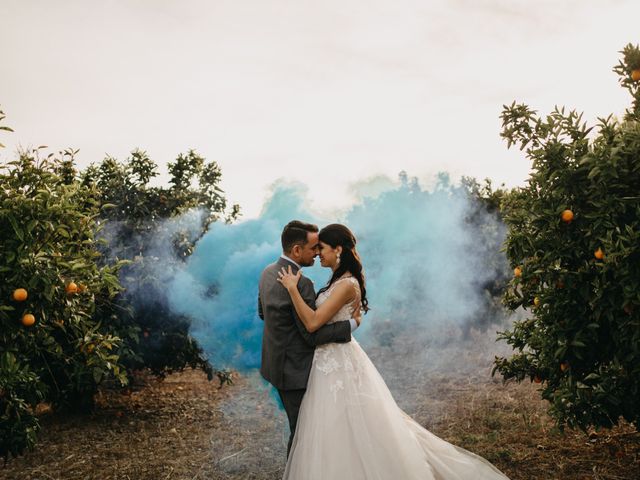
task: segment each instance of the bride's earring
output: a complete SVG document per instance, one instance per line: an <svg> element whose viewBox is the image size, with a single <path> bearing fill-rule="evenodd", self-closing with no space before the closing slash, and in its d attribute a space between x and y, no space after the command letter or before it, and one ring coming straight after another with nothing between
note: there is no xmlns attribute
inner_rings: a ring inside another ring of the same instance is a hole
<svg viewBox="0 0 640 480"><path fill-rule="evenodd" d="M340 262L340 256L339 252L336 256L336 266L339 266Z"/></svg>

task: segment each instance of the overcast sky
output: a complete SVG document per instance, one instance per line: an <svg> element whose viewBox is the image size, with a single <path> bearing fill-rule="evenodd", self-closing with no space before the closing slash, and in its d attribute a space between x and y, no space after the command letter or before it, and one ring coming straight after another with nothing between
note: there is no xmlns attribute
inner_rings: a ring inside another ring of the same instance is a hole
<svg viewBox="0 0 640 480"><path fill-rule="evenodd" d="M437 171L448 170L454 179L466 174L513 186L524 183L530 166L517 150L509 151L499 136L502 105L518 99L545 113L558 103L584 111L586 120L625 110L629 101L612 70L625 43L639 43L640 2L636 0L439 0L336 1L214 0L49 1L0 0L0 103L15 134L2 134L1 162L10 159L18 146L47 145L55 151L70 147L81 149L77 160L82 167L109 154L123 160L135 146L145 150L162 166L190 147L221 165L228 198L242 205L246 219L256 216L274 181L283 178L308 184L311 201L320 211L347 204L353 184L379 173L393 177L402 169L428 183Z"/></svg>

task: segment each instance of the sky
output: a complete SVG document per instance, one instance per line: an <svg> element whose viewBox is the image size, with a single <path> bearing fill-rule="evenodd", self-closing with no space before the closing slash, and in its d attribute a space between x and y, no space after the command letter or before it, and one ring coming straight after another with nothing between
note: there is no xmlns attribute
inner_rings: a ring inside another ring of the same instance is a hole
<svg viewBox="0 0 640 480"><path fill-rule="evenodd" d="M624 45L638 42L639 2L632 0L409 0L365 1L187 0L71 1L0 0L0 105L15 133L1 135L0 163L12 159L18 147L46 145L54 152L70 147L79 149L78 164L82 167L110 155L123 160L135 148L145 149L160 166L166 182L166 163L191 148L222 167L224 188L230 201L241 204L245 220L257 217L276 183L297 182L306 186L311 209L326 213L346 208L355 198L356 187L379 175L395 178L402 169L429 185L440 171L448 171L454 180L465 174L513 187L525 183L530 165L518 150L509 151L500 136L500 110L515 100L546 114L557 104L584 111L586 120L623 112L630 102L612 70Z"/></svg>

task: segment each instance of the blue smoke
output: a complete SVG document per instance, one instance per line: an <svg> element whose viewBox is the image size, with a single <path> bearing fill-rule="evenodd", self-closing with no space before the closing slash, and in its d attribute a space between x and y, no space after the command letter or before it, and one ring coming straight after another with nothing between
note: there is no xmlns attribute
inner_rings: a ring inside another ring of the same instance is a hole
<svg viewBox="0 0 640 480"><path fill-rule="evenodd" d="M490 280L491 272L485 266L481 256L478 234L465 220L469 213L476 210L466 192L450 185L448 175L441 174L433 191L423 190L416 180L402 174L400 186L373 198L366 198L349 212L345 221L358 238L358 249L366 269L368 284L368 295L375 310L375 317L410 324L414 328L440 325L444 323L463 324L471 320L477 312L482 301L482 291L479 286ZM365 322L363 332L367 332L373 322ZM491 222L491 217L487 216L484 222Z"/></svg>
<svg viewBox="0 0 640 480"><path fill-rule="evenodd" d="M257 314L258 280L263 268L277 259L281 253L280 236L283 226L294 218L317 221L303 206L309 203L306 199L306 189L300 184L277 182L271 197L264 206L259 218L231 225L215 223L198 243L185 268L174 276L169 293L170 304L176 312L189 316L193 321L191 332L203 348L216 368L232 368L243 370L260 367L261 339L263 325Z"/></svg>
<svg viewBox="0 0 640 480"><path fill-rule="evenodd" d="M426 333L431 328L446 325L461 326L471 322L481 309L484 295L482 287L495 274L487 266L486 245L482 245L478 230L465 221L470 212L482 213L463 189L451 185L447 175L440 174L434 189L423 189L416 180L401 173L399 183L383 178L353 186L363 197L342 218L322 219L310 210L305 186L281 182L276 184L258 219L231 224L215 223L199 243L184 268L173 273L167 291L172 309L193 319L192 334L202 346L215 368L231 368L243 371L259 367L263 324L257 315L258 279L263 268L281 255L280 236L283 226L294 218L323 225L336 222L345 223L356 235L367 278L368 297L372 308L355 336L362 341L376 342L376 325L385 324L395 330L410 329ZM313 279L317 288L327 283L329 271L320 267L305 268L305 274ZM504 228L494 217L487 215L475 224L489 225L501 244Z"/></svg>

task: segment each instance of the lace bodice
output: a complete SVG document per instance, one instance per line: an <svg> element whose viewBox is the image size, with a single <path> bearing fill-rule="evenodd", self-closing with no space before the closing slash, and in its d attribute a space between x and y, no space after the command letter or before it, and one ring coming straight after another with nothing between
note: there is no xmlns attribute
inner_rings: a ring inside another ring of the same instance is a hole
<svg viewBox="0 0 640 480"><path fill-rule="evenodd" d="M352 314L355 305L359 305L360 301L360 289L358 281L353 277L343 277L333 283L327 290L320 293L317 298L316 305L318 307L329 298L333 289L341 282L348 282L352 284L356 292L356 299L351 303L346 304L326 323L329 324L339 321L349 320L352 316Z"/></svg>

